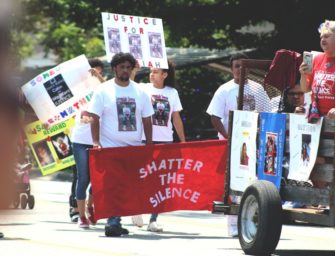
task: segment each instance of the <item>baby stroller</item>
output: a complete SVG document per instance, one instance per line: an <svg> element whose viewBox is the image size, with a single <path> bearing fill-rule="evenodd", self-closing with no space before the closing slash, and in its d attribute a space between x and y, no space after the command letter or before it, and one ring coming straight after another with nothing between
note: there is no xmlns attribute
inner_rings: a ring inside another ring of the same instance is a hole
<svg viewBox="0 0 335 256"><path fill-rule="evenodd" d="M16 171L15 191L14 192L13 204L14 208L18 208L19 204L20 205L22 209L27 209L26 208L28 204L29 209L33 209L35 204L35 200L34 196L30 194L31 190L30 183L29 171L30 172L32 167L31 163L28 163L24 164L17 164Z"/></svg>

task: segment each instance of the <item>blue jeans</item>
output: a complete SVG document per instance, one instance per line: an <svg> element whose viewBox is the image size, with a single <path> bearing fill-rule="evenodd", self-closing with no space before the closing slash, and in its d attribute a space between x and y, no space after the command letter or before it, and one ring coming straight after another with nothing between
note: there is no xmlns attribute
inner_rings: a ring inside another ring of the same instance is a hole
<svg viewBox="0 0 335 256"><path fill-rule="evenodd" d="M73 143L73 153L76 164L77 170L77 178L76 195L76 199L79 200L85 200L86 198L86 193L88 186L90 182L89 167L89 158L88 149L90 149L94 146L76 143Z"/></svg>

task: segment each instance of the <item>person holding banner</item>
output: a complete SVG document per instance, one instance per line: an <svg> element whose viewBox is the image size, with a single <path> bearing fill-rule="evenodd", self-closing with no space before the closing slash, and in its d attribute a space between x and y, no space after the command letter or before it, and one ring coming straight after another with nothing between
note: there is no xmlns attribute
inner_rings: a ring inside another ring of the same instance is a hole
<svg viewBox="0 0 335 256"><path fill-rule="evenodd" d="M132 55L128 53L121 52L114 55L111 62L111 67L115 76L114 79L105 82L94 94L89 107L89 111L92 119L91 128L93 143L93 148L120 147L142 145L142 133L144 132L146 140L146 144L152 144L152 128L151 117L154 113L149 97L139 85L130 79L131 74L137 62ZM107 221L105 228L105 236L116 237L128 234L128 230L121 226L121 216L111 216ZM133 125L125 125L126 118ZM126 116L124 110L126 107L129 111Z"/></svg>
<svg viewBox="0 0 335 256"><path fill-rule="evenodd" d="M70 199L70 207L74 207L73 211L74 211L71 215L76 216L76 207L79 213L79 217L78 224L80 228L89 228L90 224L95 226L96 222L94 216L93 201L91 196L92 192L90 188L89 193L89 197L86 203L86 192L90 182L89 172L88 153L88 149L92 148L93 142L91 136L90 118L88 112L83 109L76 117L76 122L74 127L72 131L71 138L73 149L73 153L76 164L77 174L77 179L74 179L74 183L76 180L76 188L75 195L77 204L72 204ZM102 75L104 65L100 60L96 59L90 59L89 63L92 68L89 71L92 75L98 78L100 82L104 81ZM87 218L86 214L86 208L89 215Z"/></svg>
<svg viewBox="0 0 335 256"><path fill-rule="evenodd" d="M173 143L173 134L172 123L181 142L186 142L185 137L183 123L180 116L180 112L182 108L178 92L175 88L175 64L170 60L168 60L168 69L151 68L149 77L150 83L146 84L142 83L143 88L151 99L154 111L154 115L152 115L152 120L153 128L152 139L154 144L169 143ZM152 214L147 229L148 231L157 232L161 232L164 230L157 225L157 220L158 214ZM143 222L142 220L138 221L135 215L133 219L134 224ZM133 72L132 77L133 79L136 72ZM142 139L146 139L143 133Z"/></svg>

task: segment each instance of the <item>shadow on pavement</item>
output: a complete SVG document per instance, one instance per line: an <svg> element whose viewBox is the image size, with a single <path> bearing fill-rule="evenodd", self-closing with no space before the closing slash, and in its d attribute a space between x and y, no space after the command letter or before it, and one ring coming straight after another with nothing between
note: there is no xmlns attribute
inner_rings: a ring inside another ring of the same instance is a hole
<svg viewBox="0 0 335 256"><path fill-rule="evenodd" d="M335 251L331 251L327 250L326 251L316 250L276 250L274 255L272 256L333 256L335 255Z"/></svg>

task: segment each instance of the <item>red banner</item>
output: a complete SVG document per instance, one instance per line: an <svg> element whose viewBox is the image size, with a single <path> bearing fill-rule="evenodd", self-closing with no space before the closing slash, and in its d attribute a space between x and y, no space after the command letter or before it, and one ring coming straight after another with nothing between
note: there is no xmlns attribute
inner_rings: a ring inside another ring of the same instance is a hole
<svg viewBox="0 0 335 256"><path fill-rule="evenodd" d="M179 210L211 210L213 200L221 200L224 190L224 175L226 167L226 141L209 141L153 145L96 149L90 150L90 172L96 216L97 220L113 216L127 216L148 213L158 213Z"/></svg>

